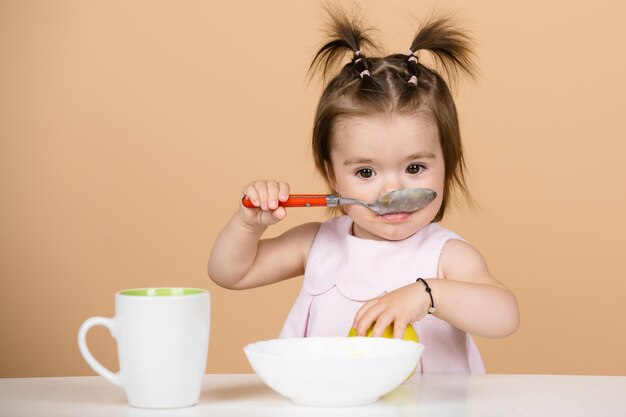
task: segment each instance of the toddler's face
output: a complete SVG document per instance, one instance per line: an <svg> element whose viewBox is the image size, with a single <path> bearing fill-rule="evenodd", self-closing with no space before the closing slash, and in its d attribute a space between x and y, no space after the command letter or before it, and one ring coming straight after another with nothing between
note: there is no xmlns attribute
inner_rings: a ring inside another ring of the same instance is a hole
<svg viewBox="0 0 626 417"><path fill-rule="evenodd" d="M439 141L437 127L427 115L380 114L368 116L354 116L343 118L336 123L332 139L331 156L331 164L334 175L333 188L343 196L373 202L387 192L403 188L428 188L437 192L437 198L426 207L414 213L404 213L380 216L366 208L355 205L345 206L344 210L354 220L354 233L357 237L380 240L399 240L407 238L429 224L437 214L442 202L445 175L443 154Z"/></svg>

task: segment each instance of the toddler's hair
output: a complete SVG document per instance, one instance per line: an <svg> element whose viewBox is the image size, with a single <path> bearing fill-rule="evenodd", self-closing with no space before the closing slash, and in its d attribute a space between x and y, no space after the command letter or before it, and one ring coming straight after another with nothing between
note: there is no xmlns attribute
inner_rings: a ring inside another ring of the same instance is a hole
<svg viewBox="0 0 626 417"><path fill-rule="evenodd" d="M317 53L310 66L310 74L321 71L325 80L336 64L350 51L352 59L328 82L319 101L313 129L312 146L317 168L332 191L331 181L334 177L330 157L334 127L340 118L395 112L408 115L424 115L432 119L438 129L445 165L444 189L441 207L433 221L441 221L453 191L460 191L464 197L469 198L464 176L464 161L456 108L446 81L439 73L419 62L418 51L429 50L452 82L461 71L473 77L475 68L471 58L470 37L454 27L449 17L434 18L422 25L412 42L408 51L383 57L368 56L365 51L377 49L368 31L337 8L329 9L331 24L329 30L330 39Z"/></svg>

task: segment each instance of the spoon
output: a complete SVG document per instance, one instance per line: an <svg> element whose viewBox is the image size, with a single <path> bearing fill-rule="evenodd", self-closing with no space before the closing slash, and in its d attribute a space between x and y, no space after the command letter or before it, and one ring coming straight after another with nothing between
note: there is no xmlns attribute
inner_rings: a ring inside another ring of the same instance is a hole
<svg viewBox="0 0 626 417"><path fill-rule="evenodd" d="M279 201L279 206L288 207L334 207L355 204L366 207L380 215L384 215L396 213L409 213L414 212L424 207L436 198L436 192L430 189L422 188L392 190L385 194L372 203L368 203L357 199L347 198L332 194L290 194L288 199L285 202ZM245 207L252 208L256 208L247 196L243 196L242 202Z"/></svg>

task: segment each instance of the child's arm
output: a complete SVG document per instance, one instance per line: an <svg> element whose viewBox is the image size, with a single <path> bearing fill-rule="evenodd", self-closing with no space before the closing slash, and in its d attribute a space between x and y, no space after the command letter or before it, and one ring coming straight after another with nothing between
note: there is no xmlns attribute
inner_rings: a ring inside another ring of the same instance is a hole
<svg viewBox="0 0 626 417"><path fill-rule="evenodd" d="M470 245L460 240L451 240L445 246L440 259L439 274L441 279L428 279L436 309L435 316L446 321L454 326L471 334L484 337L503 337L511 334L517 330L519 323L519 314L516 297L490 274L483 258L477 250ZM394 322L395 337L402 337L407 324L417 321L426 315L430 304L430 298L423 283L417 282L365 303L355 316L355 326L358 335L363 335L373 322L377 322L372 333L379 336L390 323Z"/></svg>
<svg viewBox="0 0 626 417"><path fill-rule="evenodd" d="M308 253L320 223L308 223L294 228L275 238L261 240L261 236L268 226L277 223L286 217L286 210L278 205L278 201L286 201L289 195L289 185L283 182L267 181L257 181L245 187L244 192L257 208L245 208L240 202L240 207L223 229L215 242L208 264L208 273L211 279L219 285L230 289L242 289L266 285L303 274Z"/></svg>

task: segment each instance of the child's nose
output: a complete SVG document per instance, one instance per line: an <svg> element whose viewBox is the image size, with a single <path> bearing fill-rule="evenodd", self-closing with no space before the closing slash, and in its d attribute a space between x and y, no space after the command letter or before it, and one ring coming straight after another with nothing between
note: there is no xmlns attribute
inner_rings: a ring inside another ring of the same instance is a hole
<svg viewBox="0 0 626 417"><path fill-rule="evenodd" d="M391 178L385 181L383 189L381 195L383 195L389 192L404 188L406 188L403 184L401 180L396 178Z"/></svg>

